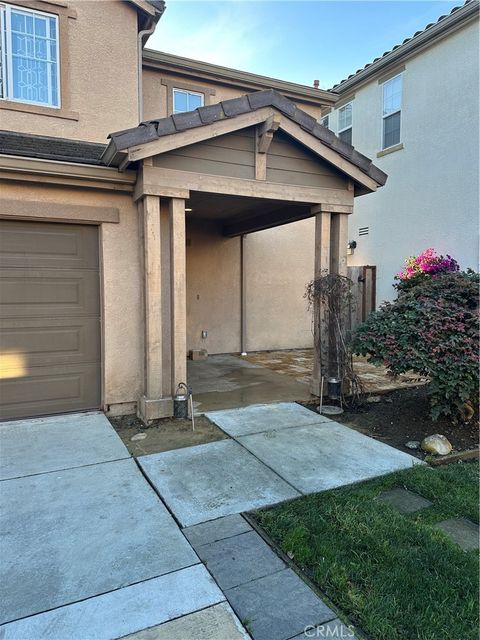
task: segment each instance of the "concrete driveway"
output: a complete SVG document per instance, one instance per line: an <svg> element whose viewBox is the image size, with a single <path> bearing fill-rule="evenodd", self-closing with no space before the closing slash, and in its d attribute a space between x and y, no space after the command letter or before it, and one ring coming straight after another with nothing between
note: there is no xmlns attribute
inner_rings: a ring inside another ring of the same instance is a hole
<svg viewBox="0 0 480 640"><path fill-rule="evenodd" d="M2 639L36 640L116 638L204 609L216 623L222 619L235 630L231 637L242 638L241 626L226 602L223 594L205 568L168 511L146 480L106 418L101 413L89 413L0 424L1 479L0 486L2 506L0 528L2 551L0 583L0 635Z"/></svg>

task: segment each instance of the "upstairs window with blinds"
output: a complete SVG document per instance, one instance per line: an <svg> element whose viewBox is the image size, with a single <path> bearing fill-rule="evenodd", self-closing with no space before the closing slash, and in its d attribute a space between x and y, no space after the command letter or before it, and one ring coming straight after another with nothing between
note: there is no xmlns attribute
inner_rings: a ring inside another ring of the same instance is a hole
<svg viewBox="0 0 480 640"><path fill-rule="evenodd" d="M353 104L350 102L339 109L338 114L338 135L340 139L349 144L352 144L352 120Z"/></svg>
<svg viewBox="0 0 480 640"><path fill-rule="evenodd" d="M398 75L383 83L383 126L382 149L386 149L400 143L401 137L401 118L402 96L402 75Z"/></svg>
<svg viewBox="0 0 480 640"><path fill-rule="evenodd" d="M0 98L26 103L55 107L60 107L59 64L58 17L50 14L0 3L0 29L1 33L0 44Z"/></svg>

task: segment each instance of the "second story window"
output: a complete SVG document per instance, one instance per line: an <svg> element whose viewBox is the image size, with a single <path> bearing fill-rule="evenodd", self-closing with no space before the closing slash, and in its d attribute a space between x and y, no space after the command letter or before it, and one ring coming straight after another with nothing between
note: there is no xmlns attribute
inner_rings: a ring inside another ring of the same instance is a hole
<svg viewBox="0 0 480 640"><path fill-rule="evenodd" d="M1 52L1 73L0 98L20 102L55 107L60 107L58 30L58 17L48 14L0 3Z"/></svg>
<svg viewBox="0 0 480 640"><path fill-rule="evenodd" d="M173 88L173 113L180 113L192 111L204 105L204 94L180 89Z"/></svg>
<svg viewBox="0 0 480 640"><path fill-rule="evenodd" d="M402 89L402 76L398 75L383 84L383 125L382 150L400 143L401 119Z"/></svg>
<svg viewBox="0 0 480 640"><path fill-rule="evenodd" d="M349 144L352 144L352 116L353 106L351 102L350 102L339 109L338 116L338 135L340 139Z"/></svg>
<svg viewBox="0 0 480 640"><path fill-rule="evenodd" d="M321 123L325 128L329 128L329 116L327 115L321 119Z"/></svg>

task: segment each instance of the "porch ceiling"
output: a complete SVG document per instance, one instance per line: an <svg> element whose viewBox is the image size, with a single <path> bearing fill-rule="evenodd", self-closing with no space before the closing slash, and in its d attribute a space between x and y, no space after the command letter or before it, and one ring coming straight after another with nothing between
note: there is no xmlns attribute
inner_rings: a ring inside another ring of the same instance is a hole
<svg viewBox="0 0 480 640"><path fill-rule="evenodd" d="M311 216L311 205L307 203L291 203L283 201L196 192L192 192L186 204L188 218L200 219L214 221L221 225L223 233L230 236L248 233L271 227L273 219L283 224L306 218Z"/></svg>

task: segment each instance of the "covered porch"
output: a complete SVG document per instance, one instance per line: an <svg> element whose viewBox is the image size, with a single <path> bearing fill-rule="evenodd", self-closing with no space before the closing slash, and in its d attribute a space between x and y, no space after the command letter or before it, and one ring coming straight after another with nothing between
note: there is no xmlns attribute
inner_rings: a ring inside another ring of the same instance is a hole
<svg viewBox="0 0 480 640"><path fill-rule="evenodd" d="M145 422L172 414L172 396L178 384L187 380L187 350L196 347L194 340L200 329L193 314L192 296L188 307L186 253L193 229L199 242L207 235L214 245L230 238L237 238L240 262L243 237L253 232L269 229L311 217L315 218L315 261L313 277L327 272L347 275L348 216L352 214L354 197L374 191L386 181L386 176L364 157L275 91L263 91L163 119L144 123L133 129L113 134L103 160L124 168L135 163L139 169L135 195L141 222L144 260L145 346L144 393L138 404L139 415ZM204 305L212 312L216 304L234 312L216 315L226 319L218 329L225 335L233 331L238 337L239 351L243 351L245 335L244 292L248 283L241 279L236 281L237 293L232 297L232 281L219 270L217 281L203 281ZM317 344L328 345L328 319L314 325L322 335L316 336ZM212 252L207 250L198 254L197 276L200 280ZM320 369L317 363L313 374L312 391L317 393ZM328 366L328 348L323 348L322 368ZM321 318L324 310L316 308L316 319ZM208 296L215 286L216 296Z"/></svg>

